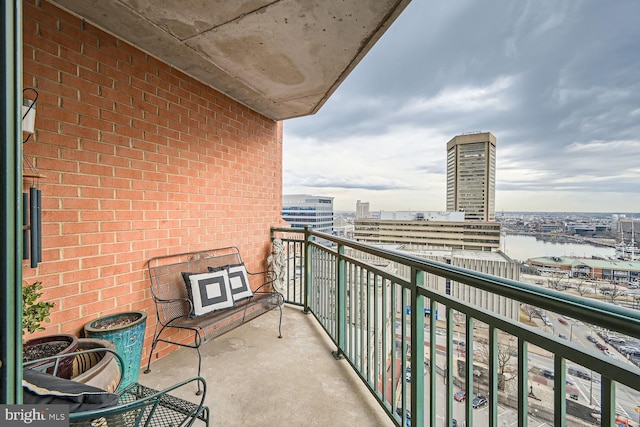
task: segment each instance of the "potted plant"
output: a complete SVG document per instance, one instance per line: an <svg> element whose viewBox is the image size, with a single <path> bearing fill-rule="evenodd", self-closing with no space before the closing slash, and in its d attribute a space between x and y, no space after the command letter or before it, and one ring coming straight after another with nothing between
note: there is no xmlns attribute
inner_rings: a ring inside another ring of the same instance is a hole
<svg viewBox="0 0 640 427"><path fill-rule="evenodd" d="M122 373L117 360L111 352L96 352L76 355L73 366L72 380L99 388L112 393L116 392L121 381ZM115 350L115 345L110 341L98 338L79 338L77 351L91 350L104 348Z"/></svg>
<svg viewBox="0 0 640 427"><path fill-rule="evenodd" d="M146 327L147 314L143 311L129 311L108 315L89 322L84 327L85 337L105 339L114 343L116 352L123 358L125 366L120 388L123 388L130 384L138 381L139 371Z"/></svg>
<svg viewBox="0 0 640 427"><path fill-rule="evenodd" d="M22 320L23 336L27 333L32 333L44 330L41 323L50 321L49 317L50 311L54 304L51 302L40 301L42 294L42 282L37 281L29 285L23 287L22 308ZM55 334L31 339L23 342L23 361L29 361L52 356L58 354L70 353L77 350L78 338L68 334ZM71 378L72 370L73 357L61 359L58 376L65 378Z"/></svg>

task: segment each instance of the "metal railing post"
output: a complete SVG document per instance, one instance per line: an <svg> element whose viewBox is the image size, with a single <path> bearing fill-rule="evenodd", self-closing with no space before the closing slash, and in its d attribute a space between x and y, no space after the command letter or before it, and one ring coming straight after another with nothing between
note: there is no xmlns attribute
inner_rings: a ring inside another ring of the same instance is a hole
<svg viewBox="0 0 640 427"><path fill-rule="evenodd" d="M338 245L337 255L339 260L336 264L336 305L335 303L337 325L336 330L337 337L336 338L337 348L336 352L333 353L335 358L343 358L344 354L346 339L346 276L344 254L345 249L343 245Z"/></svg>
<svg viewBox="0 0 640 427"><path fill-rule="evenodd" d="M22 312L20 308L22 299L22 189L22 145L21 118L23 78L22 71L22 1L6 1L0 7L0 42L3 68L0 72L0 85L4 94L0 111L0 126L2 138L0 157L0 169L3 177L1 195L3 208L0 213L0 219L4 244L0 252L0 269L2 277L0 285L0 293L3 297L0 303L0 322L4 325L0 334L0 360L2 365L0 379L0 402L7 404L22 404Z"/></svg>
<svg viewBox="0 0 640 427"><path fill-rule="evenodd" d="M445 402L446 406L445 413L446 420L453 418L453 394L454 386L453 382L454 364L454 360L453 356L454 352L453 336L454 328L454 310L450 307L446 307L446 362L444 374L444 381L446 385L446 389ZM431 376L435 376L435 363L432 363Z"/></svg>
<svg viewBox="0 0 640 427"><path fill-rule="evenodd" d="M465 388L466 392L465 407L465 417L468 425L473 425L473 398L476 393L474 386L473 346L474 338L474 319L468 316L466 317L465 332Z"/></svg>
<svg viewBox="0 0 640 427"><path fill-rule="evenodd" d="M424 297L418 293L418 287L423 286L424 282L425 273L412 268L411 271L411 342L411 358L411 425L421 426L425 425L424 420L424 411L418 410L424 406L424 374L423 376L425 355L424 348L424 320L425 312ZM430 421L429 425L436 425L435 399L431 398L431 402ZM435 385L435 378L431 377L430 384ZM431 387L432 392L431 396L435 396L435 387ZM435 313L431 313L432 320ZM430 321L431 327L435 324ZM431 362L435 363L435 359Z"/></svg>
<svg viewBox="0 0 640 427"><path fill-rule="evenodd" d="M311 284L311 245L309 244L311 240L310 227L305 225L304 232L304 268L303 289L304 295L302 295L303 305L303 312L307 314L310 312L309 307L309 300L311 292L310 290Z"/></svg>
<svg viewBox="0 0 640 427"><path fill-rule="evenodd" d="M498 331L493 325L489 325L488 336L489 341L488 346L488 365L490 373L497 372L499 376L489 375L489 389L487 398L489 402L489 427L498 427L497 423L498 411L497 413L498 401L498 386L502 380L504 385L505 378L500 378L498 357L500 345Z"/></svg>
<svg viewBox="0 0 640 427"><path fill-rule="evenodd" d="M528 397L530 393L533 395L533 388L527 389L529 386L528 376L529 372L528 363L528 343L524 340L518 338L518 370L517 374L518 380L518 425L520 426L527 427L528 423L528 414L526 408L528 408Z"/></svg>
<svg viewBox="0 0 640 427"><path fill-rule="evenodd" d="M566 398L565 394L566 376L566 363L562 356L556 354L554 357L554 414L554 426L561 427L566 427Z"/></svg>

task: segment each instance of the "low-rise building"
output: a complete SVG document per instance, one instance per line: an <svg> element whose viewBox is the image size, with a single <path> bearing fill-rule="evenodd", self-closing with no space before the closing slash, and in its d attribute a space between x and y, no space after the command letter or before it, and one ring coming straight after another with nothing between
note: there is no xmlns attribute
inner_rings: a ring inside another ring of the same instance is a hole
<svg viewBox="0 0 640 427"><path fill-rule="evenodd" d="M402 245L377 245L383 248L406 253L410 255L476 271L517 281L520 277L520 264L500 251L487 252L470 250L444 249L426 249L422 246ZM441 294L446 294L477 306L505 316L513 320L519 320L520 303L514 300L431 274L426 274L425 286ZM407 280L410 280L411 270L408 266L379 259L360 252L356 256L364 261L382 268ZM434 317L440 320L445 318L444 307L439 306Z"/></svg>
<svg viewBox="0 0 640 427"><path fill-rule="evenodd" d="M560 274L569 277L604 280L616 283L640 281L640 261L612 260L595 259L591 258L563 257L539 257L527 259L527 263L536 269L539 274L546 275Z"/></svg>
<svg viewBox="0 0 640 427"><path fill-rule="evenodd" d="M377 245L383 244L416 245L426 248L439 249L450 249L488 251L497 251L500 247L500 222L488 222L438 219L432 220L425 216L424 219L356 219L354 223L354 240ZM452 215L458 213L453 211Z"/></svg>

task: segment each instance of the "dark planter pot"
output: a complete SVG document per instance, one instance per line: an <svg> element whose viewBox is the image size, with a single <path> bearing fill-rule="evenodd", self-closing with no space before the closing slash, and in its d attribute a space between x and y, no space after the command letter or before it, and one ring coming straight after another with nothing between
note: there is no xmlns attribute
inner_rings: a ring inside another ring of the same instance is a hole
<svg viewBox="0 0 640 427"><path fill-rule="evenodd" d="M32 339L23 344L24 362L52 356L70 353L77 351L78 339L76 336L65 334L59 335L51 335ZM56 376L68 379L72 376L72 365L75 357L71 356L60 359L58 370ZM35 364L29 367L34 368L46 364L46 362ZM53 374L53 367L46 369L48 373Z"/></svg>
<svg viewBox="0 0 640 427"><path fill-rule="evenodd" d="M112 353L106 352L98 352L76 355L73 365L73 372L71 378L75 381L86 384L111 392L115 392L121 379L121 372L116 358ZM115 345L110 341L104 339L92 338L80 338L78 341L78 351L102 348L115 350Z"/></svg>
<svg viewBox="0 0 640 427"><path fill-rule="evenodd" d="M122 381L120 385L121 389L129 385L138 381L143 346L146 327L146 313L141 311L134 311L115 314L99 318L86 324L84 330L87 337L109 340L115 344L116 351L122 358L125 365L123 371Z"/></svg>

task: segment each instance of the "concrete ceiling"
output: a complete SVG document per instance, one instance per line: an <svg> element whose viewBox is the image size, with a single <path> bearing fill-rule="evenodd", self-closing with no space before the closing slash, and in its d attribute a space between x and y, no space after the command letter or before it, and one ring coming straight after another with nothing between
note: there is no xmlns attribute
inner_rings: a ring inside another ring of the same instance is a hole
<svg viewBox="0 0 640 427"><path fill-rule="evenodd" d="M312 114L318 110L408 4L412 0L102 0L98 1L76 0L49 0L59 6L148 53L270 118L279 120Z"/></svg>

